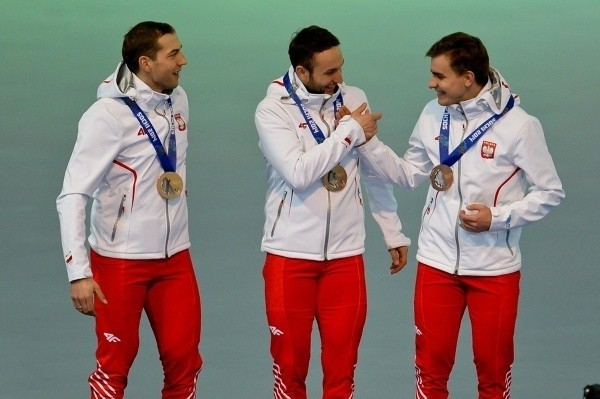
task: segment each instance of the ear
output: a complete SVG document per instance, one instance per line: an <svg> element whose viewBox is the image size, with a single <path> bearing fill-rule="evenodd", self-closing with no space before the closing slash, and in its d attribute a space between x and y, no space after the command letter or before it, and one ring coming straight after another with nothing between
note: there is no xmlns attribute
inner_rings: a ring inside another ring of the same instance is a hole
<svg viewBox="0 0 600 399"><path fill-rule="evenodd" d="M463 80L464 84L466 87L470 87L475 84L476 84L475 76L473 72L472 71L468 71L463 74Z"/></svg>
<svg viewBox="0 0 600 399"><path fill-rule="evenodd" d="M310 72L304 67L300 65L298 65L297 67L296 65L295 71L298 76L303 82L309 78L310 74Z"/></svg>
<svg viewBox="0 0 600 399"><path fill-rule="evenodd" d="M138 62L140 69L141 70L145 72L149 72L152 66L152 60L150 57L146 56L141 56L140 58L139 56Z"/></svg>

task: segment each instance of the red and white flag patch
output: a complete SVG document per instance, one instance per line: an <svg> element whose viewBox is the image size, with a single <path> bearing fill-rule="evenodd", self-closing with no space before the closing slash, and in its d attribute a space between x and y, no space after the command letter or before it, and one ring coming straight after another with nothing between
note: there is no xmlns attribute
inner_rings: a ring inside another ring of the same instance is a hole
<svg viewBox="0 0 600 399"><path fill-rule="evenodd" d="M482 144L481 151L481 157L485 159L493 159L495 154L496 144L497 143L486 141L484 140Z"/></svg>

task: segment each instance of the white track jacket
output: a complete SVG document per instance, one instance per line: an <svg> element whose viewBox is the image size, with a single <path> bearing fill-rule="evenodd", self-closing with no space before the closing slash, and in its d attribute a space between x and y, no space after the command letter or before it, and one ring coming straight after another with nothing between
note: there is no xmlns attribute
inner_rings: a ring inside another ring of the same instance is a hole
<svg viewBox="0 0 600 399"><path fill-rule="evenodd" d="M515 106L497 122L452 166L454 182L448 191L438 192L430 186L422 212L422 223L416 260L449 273L486 276L507 274L519 270L521 266L519 242L522 227L543 217L564 198L564 192L546 144L541 124L535 117L529 115L518 106L520 97L516 96ZM409 140L409 148L402 159L375 137L359 149L361 156L378 175L405 189L412 189L427 180L432 168L440 163L439 148L440 125L445 108L434 99L426 105L419 118ZM450 118L449 153L493 114L499 114L505 107L511 94L509 87L503 78L495 69L488 84L475 99L448 107ZM458 213L470 204L484 204L491 208L492 222L489 232L471 233L459 227Z"/></svg>
<svg viewBox="0 0 600 399"><path fill-rule="evenodd" d="M85 244L86 226L86 203L93 198L91 206L89 244L98 253L105 256L128 259L146 259L165 258L190 247L188 231L187 190L175 199L167 200L159 196L156 186L157 178L164 172L158 159L154 148L130 109L120 98L127 96L134 99L147 116L166 149L171 125L171 114L167 103L168 95L155 92L128 70L124 64L119 64L116 71L99 85L97 95L98 99L83 115L79 123L77 140L67 167L61 192L57 199L57 208L60 221L62 245L69 281L92 276ZM187 95L181 87L176 87L170 96L172 100L177 146L177 172L186 182L186 164L188 109Z"/></svg>
<svg viewBox="0 0 600 399"><path fill-rule="evenodd" d="M261 247L262 251L287 257L314 260L336 259L364 253L365 231L363 201L361 189L361 174L364 179L371 211L383 234L388 249L408 245L411 241L401 233L401 223L397 213L397 205L391 185L369 175L369 171L359 165L361 161L356 146L365 141L364 133L360 125L347 115L335 128L333 105L334 99L339 95L309 94L290 67L290 79L298 96L326 137L323 143L317 144L301 112L282 84L283 78L274 81L268 88L266 97L259 103L254 117L259 137L259 145L266 159L267 185L264 232ZM348 177L347 185L339 192L330 192L323 186L321 178L338 163L346 170ZM342 84L339 89L342 93L344 104L352 111L367 100L363 90Z"/></svg>

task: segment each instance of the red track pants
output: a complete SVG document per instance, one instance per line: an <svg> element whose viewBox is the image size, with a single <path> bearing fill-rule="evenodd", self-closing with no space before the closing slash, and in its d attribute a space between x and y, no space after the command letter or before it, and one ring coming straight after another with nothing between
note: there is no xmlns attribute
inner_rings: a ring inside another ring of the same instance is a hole
<svg viewBox="0 0 600 399"><path fill-rule="evenodd" d="M92 399L106 398L119 399L123 397L129 371L139 348L139 328L142 311L145 311L156 339L164 373L163 399L195 399L197 377L202 365L202 361L199 350L201 315L199 291L189 252L185 250L167 259L149 260L132 260L108 258L91 251L91 265L94 277L106 297L108 304L95 302L97 346L96 354L97 368L89 377Z"/></svg>
<svg viewBox="0 0 600 399"><path fill-rule="evenodd" d="M265 283L266 314L271 334L271 353L273 358L274 388L274 399L306 399L305 381L308 373L311 344L311 333L314 320L317 320L321 341L321 359L323 371L323 399L348 399L353 397L354 387L354 372L357 362L359 344L366 318L367 302L363 258L359 256L327 261L314 261L288 258L267 254L263 272Z"/></svg>
<svg viewBox="0 0 600 399"><path fill-rule="evenodd" d="M514 358L514 346L513 339L517 315L520 272L497 276L459 276L447 273L419 263L417 272L414 302L414 310L416 334L416 399L448 399L447 383L454 363L460 325L465 310L467 308L472 328L472 341L474 357L478 380L479 399L510 399L511 371Z"/></svg>

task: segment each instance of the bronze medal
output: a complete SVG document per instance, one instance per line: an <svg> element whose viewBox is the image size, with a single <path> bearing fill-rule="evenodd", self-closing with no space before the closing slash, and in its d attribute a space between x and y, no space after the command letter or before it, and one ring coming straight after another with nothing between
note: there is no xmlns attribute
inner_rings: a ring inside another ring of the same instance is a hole
<svg viewBox="0 0 600 399"><path fill-rule="evenodd" d="M178 197L182 193L183 189L183 180L177 173L173 172L165 172L159 176L156 184L158 192L160 196L166 199L173 199Z"/></svg>
<svg viewBox="0 0 600 399"><path fill-rule="evenodd" d="M323 184L327 190L334 192L342 190L346 186L347 178L347 174L345 170L342 166L338 164L332 168L333 169L323 176L322 180Z"/></svg>
<svg viewBox="0 0 600 399"><path fill-rule="evenodd" d="M444 191L448 190L451 186L453 182L453 174L452 170L448 165L440 164L433 168L430 174L430 179L431 185L435 190L440 191Z"/></svg>

